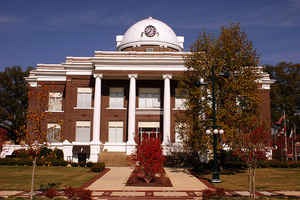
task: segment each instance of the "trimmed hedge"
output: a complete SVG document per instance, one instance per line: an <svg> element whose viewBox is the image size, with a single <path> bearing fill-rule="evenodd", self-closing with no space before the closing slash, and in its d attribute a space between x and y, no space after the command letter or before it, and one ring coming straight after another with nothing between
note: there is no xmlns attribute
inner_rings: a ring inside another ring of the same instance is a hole
<svg viewBox="0 0 300 200"><path fill-rule="evenodd" d="M100 172L104 170L105 168L105 163L104 162L100 162L98 163L97 163L93 166L91 167L91 171L96 172Z"/></svg>

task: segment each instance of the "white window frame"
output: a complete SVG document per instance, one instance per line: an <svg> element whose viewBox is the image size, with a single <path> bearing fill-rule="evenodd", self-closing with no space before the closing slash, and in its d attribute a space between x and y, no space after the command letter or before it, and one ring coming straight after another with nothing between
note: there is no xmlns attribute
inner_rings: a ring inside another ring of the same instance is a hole
<svg viewBox="0 0 300 200"><path fill-rule="evenodd" d="M62 112L62 92L49 92L48 105L48 111L51 112Z"/></svg>
<svg viewBox="0 0 300 200"><path fill-rule="evenodd" d="M75 108L78 109L91 109L92 107L92 88L77 88L77 103ZM80 99L81 98L85 98L80 96L83 95L83 94L88 96L88 100L85 102ZM87 103L87 105L82 105L80 104L85 104L83 103Z"/></svg>
<svg viewBox="0 0 300 200"><path fill-rule="evenodd" d="M47 126L47 142L52 143L56 143L60 141L61 132L61 128L60 124L54 123L48 123Z"/></svg>
<svg viewBox="0 0 300 200"><path fill-rule="evenodd" d="M109 108L112 109L124 109L124 88L111 87L110 89L109 87ZM111 94L118 94L116 93L120 93L118 95L120 96L114 96Z"/></svg>
<svg viewBox="0 0 300 200"><path fill-rule="evenodd" d="M161 97L160 88L139 88L139 95L138 108L143 109L159 109L161 106Z"/></svg>
<svg viewBox="0 0 300 200"><path fill-rule="evenodd" d="M109 121L108 124L108 143L123 143L124 124L123 121ZM114 135L111 134L116 134L117 131L117 133L119 137L118 137ZM118 132L119 130L120 132L120 133Z"/></svg>
<svg viewBox="0 0 300 200"><path fill-rule="evenodd" d="M91 122L89 121L76 121L76 126L75 137L75 141L79 143L89 143L91 140ZM80 137L81 139L81 134L80 136L78 135L83 133L79 133L79 128L89 128L89 131L87 135L87 139L83 141L84 140L79 140Z"/></svg>

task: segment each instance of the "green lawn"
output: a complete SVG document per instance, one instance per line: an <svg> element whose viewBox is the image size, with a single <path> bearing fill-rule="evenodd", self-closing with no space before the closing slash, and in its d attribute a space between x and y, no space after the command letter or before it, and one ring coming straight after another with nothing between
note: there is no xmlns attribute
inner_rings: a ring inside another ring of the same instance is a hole
<svg viewBox="0 0 300 200"><path fill-rule="evenodd" d="M261 168L256 170L256 186L257 190L300 190L300 168ZM248 190L248 176L247 169L244 173L237 173L234 175L219 175L223 183L214 184L215 186L231 190ZM211 179L211 175L203 175L203 177Z"/></svg>
<svg viewBox="0 0 300 200"><path fill-rule="evenodd" d="M47 185L49 183L60 183L60 188L65 188L66 186L77 187L81 186L97 175L97 173L91 172L89 168L83 168L75 167L77 168L57 167L37 167L35 177L35 189L39 189L41 184ZM28 166L0 166L0 186L1 190L30 190L31 182L31 177L32 167Z"/></svg>

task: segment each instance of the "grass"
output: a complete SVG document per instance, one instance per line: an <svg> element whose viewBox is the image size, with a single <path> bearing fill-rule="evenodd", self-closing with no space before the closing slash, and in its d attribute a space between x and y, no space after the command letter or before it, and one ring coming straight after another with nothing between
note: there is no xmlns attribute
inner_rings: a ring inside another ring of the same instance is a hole
<svg viewBox="0 0 300 200"><path fill-rule="evenodd" d="M259 190L300 190L300 168L260 168L256 170L256 189ZM220 179L222 180L222 183L218 183L214 184L217 188L218 187L230 190L248 190L248 176L247 170L241 173L237 173L233 175L220 175ZM211 179L211 174L207 175L204 175L205 178Z"/></svg>
<svg viewBox="0 0 300 200"><path fill-rule="evenodd" d="M66 186L77 187L81 186L97 175L97 173L91 172L89 168L82 168L78 167L74 168L60 167L37 167L35 175L35 189L39 189L41 184L47 185L49 183L59 183L59 189L65 188ZM0 166L0 186L1 190L30 190L31 182L31 178L32 166Z"/></svg>

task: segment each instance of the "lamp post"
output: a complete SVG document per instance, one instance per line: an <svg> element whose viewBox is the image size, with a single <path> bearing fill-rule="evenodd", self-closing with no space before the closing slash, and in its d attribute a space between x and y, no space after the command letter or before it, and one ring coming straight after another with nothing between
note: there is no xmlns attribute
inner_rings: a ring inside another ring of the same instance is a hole
<svg viewBox="0 0 300 200"><path fill-rule="evenodd" d="M217 128L219 128L216 123L217 119L216 118L216 104L215 85L215 81L216 77L215 70L215 66L212 66L211 69L211 73L212 91L212 102L213 118L213 122L212 131L208 129L206 130L206 134L212 134L213 132L213 157L214 161L212 179L211 181L214 183L220 183L221 181L219 177L219 170L217 154L218 136L219 133L220 135L224 133L224 130L220 129ZM201 79L200 82L196 83L197 88L198 87L202 85L206 85L207 84L203 82L203 79ZM228 78L230 74L227 72L223 73L225 74L219 74L225 78Z"/></svg>
<svg viewBox="0 0 300 200"><path fill-rule="evenodd" d="M216 105L215 88L215 68L213 64L212 69L211 75L212 87L212 100L213 118L213 144L214 162L214 169L212 177L212 182L217 183L221 182L220 177L219 179L219 174L217 152L217 135L218 131L216 123Z"/></svg>

